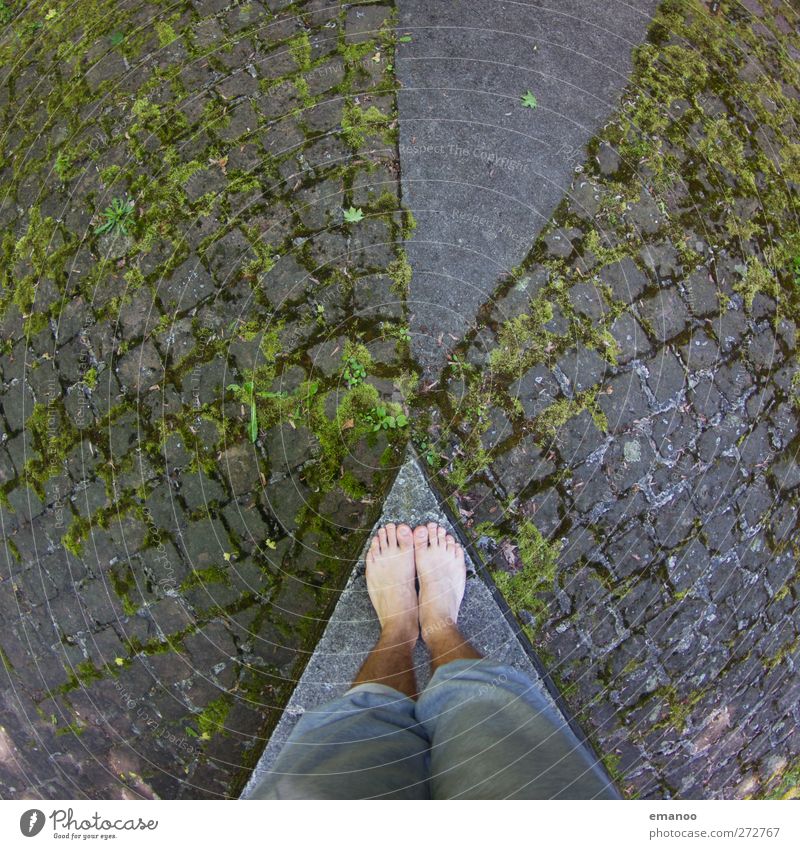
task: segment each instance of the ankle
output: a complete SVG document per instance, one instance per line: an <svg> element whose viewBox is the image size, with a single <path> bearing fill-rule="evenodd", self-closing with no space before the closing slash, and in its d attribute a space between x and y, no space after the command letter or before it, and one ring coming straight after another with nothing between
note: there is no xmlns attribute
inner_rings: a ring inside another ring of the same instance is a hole
<svg viewBox="0 0 800 849"><path fill-rule="evenodd" d="M454 620L450 617L445 617L440 619L428 620L421 623L421 635L423 640L429 648L439 644L450 644L461 640L461 636Z"/></svg>
<svg viewBox="0 0 800 849"><path fill-rule="evenodd" d="M396 622L389 622L382 629L379 642L386 647L391 647L407 645L409 648L413 649L419 637L419 626L416 618L414 621Z"/></svg>

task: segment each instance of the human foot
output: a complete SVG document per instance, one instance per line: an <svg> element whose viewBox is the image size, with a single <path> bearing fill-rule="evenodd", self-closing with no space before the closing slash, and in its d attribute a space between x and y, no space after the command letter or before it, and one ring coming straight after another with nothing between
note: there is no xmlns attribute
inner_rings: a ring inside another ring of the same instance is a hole
<svg viewBox="0 0 800 849"><path fill-rule="evenodd" d="M369 596L380 622L383 634L396 637L398 641L416 640L419 632L418 602L415 584L415 569L412 531L408 525L388 523L385 527L380 528L373 538L366 556L366 579Z"/></svg>
<svg viewBox="0 0 800 849"><path fill-rule="evenodd" d="M466 573L464 550L446 530L434 522L416 527L413 533L416 570L419 581L419 618L423 640L428 642L438 633L455 625L465 589Z"/></svg>

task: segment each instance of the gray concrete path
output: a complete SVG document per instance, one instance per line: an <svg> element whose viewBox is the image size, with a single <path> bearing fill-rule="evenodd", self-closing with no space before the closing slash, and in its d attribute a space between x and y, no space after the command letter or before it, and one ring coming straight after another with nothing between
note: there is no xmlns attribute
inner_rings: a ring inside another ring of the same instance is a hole
<svg viewBox="0 0 800 849"><path fill-rule="evenodd" d="M613 110L631 69L631 50L644 39L656 0L593 2L589 0L569 0L557 4L509 2L404 0L398 4L400 38L397 60L401 171L404 204L413 211L418 226L406 249L413 272L410 307L414 352L431 379L436 377L449 349L464 333L479 306L491 295L501 275L519 263L570 185L574 167L584 160L584 146ZM538 100L535 110L522 106L521 97L529 90Z"/></svg>
<svg viewBox="0 0 800 849"><path fill-rule="evenodd" d="M347 690L371 647L379 636L379 627L367 593L364 572L366 546L325 630L286 708L243 793L243 798L247 798L273 764L302 714L342 694ZM472 644L485 655L520 669L538 685L548 700L552 701L546 686L491 593L468 559L469 579L458 625ZM432 519L454 530L413 456L409 457L399 473L385 503L383 513L375 527L390 521L417 524ZM430 679L429 655L420 642L415 653L415 666L418 682L422 685Z"/></svg>

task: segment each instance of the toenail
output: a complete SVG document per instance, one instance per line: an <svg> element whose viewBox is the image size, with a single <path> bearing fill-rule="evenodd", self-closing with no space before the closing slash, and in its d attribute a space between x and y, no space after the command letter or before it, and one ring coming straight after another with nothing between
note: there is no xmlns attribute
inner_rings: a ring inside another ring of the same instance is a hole
<svg viewBox="0 0 800 849"><path fill-rule="evenodd" d="M410 532L410 528L406 525L402 525L398 527L398 533L402 535L403 536L407 536Z"/></svg>

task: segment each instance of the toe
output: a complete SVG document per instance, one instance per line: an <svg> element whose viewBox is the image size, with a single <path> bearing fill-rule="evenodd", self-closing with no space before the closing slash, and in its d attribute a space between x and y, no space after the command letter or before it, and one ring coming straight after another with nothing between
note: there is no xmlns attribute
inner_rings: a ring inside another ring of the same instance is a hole
<svg viewBox="0 0 800 849"><path fill-rule="evenodd" d="M412 544L412 529L406 524L399 524L396 529L398 544L402 551L410 548Z"/></svg>
<svg viewBox="0 0 800 849"><path fill-rule="evenodd" d="M455 540L453 536L447 533L446 538L446 545L449 552L453 551L455 547Z"/></svg>
<svg viewBox="0 0 800 849"><path fill-rule="evenodd" d="M395 547L397 543L396 532L396 525L393 523L387 523L385 527L387 537L388 545L391 547Z"/></svg>
<svg viewBox="0 0 800 849"><path fill-rule="evenodd" d="M416 548L421 549L425 548L427 546L428 536L428 529L425 525L421 525L415 528L413 536L414 536L414 544Z"/></svg>
<svg viewBox="0 0 800 849"><path fill-rule="evenodd" d="M428 538L431 546L438 546L438 525L433 522L429 522L427 526Z"/></svg>
<svg viewBox="0 0 800 849"><path fill-rule="evenodd" d="M380 545L381 550L384 551L388 548L388 541L386 529L385 527L381 527L378 532L378 537Z"/></svg>
<svg viewBox="0 0 800 849"><path fill-rule="evenodd" d="M380 547L379 538L377 534L372 537L370 548L371 552L377 553L380 551Z"/></svg>
<svg viewBox="0 0 800 849"><path fill-rule="evenodd" d="M437 526L437 533L438 543L440 547L445 548L446 544L447 533L445 528L441 526Z"/></svg>

